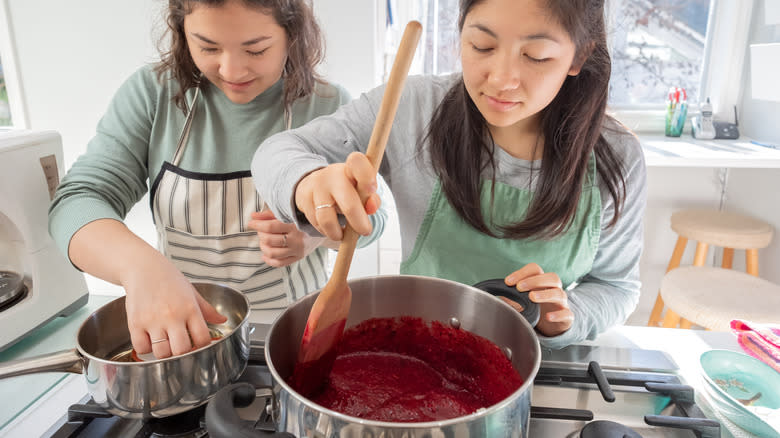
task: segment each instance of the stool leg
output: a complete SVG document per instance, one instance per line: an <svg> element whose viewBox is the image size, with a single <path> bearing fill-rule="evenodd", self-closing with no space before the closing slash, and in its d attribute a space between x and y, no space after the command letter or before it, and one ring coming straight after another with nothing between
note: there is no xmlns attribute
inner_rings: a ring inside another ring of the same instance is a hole
<svg viewBox="0 0 780 438"><path fill-rule="evenodd" d="M665 328L676 328L680 322L681 318L678 314L671 309L667 309L664 317L662 326Z"/></svg>
<svg viewBox="0 0 780 438"><path fill-rule="evenodd" d="M734 249L732 248L724 248L723 251L722 268L727 269L731 269L732 267L734 253Z"/></svg>
<svg viewBox="0 0 780 438"><path fill-rule="evenodd" d="M759 276L758 250L759 249L746 249L746 269L747 273L755 276Z"/></svg>
<svg viewBox="0 0 780 438"><path fill-rule="evenodd" d="M704 266L705 263L709 245L707 243L697 242L696 251L694 257L693 266Z"/></svg>
<svg viewBox="0 0 780 438"><path fill-rule="evenodd" d="M707 243L697 242L693 265L696 266L704 266L706 259L709 245ZM691 328L692 323L688 319L682 318L678 316L680 328L687 329ZM665 319L664 323L664 327L666 327L667 322Z"/></svg>
<svg viewBox="0 0 780 438"><path fill-rule="evenodd" d="M671 258L666 271L667 273L673 269L677 268L679 265L687 244L688 239L680 236L678 238ZM647 325L657 327L660 321L664 306L663 300L659 291Z"/></svg>

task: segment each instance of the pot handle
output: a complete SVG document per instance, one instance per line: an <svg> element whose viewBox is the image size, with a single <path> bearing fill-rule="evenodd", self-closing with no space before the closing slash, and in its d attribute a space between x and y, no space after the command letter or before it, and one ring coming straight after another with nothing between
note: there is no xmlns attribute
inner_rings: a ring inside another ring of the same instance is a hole
<svg viewBox="0 0 780 438"><path fill-rule="evenodd" d="M235 437L244 438L265 438L270 437L295 438L291 434L283 432L268 432L257 430L254 426L255 422L241 419L236 411L236 407L245 407L251 404L256 397L256 388L251 384L244 382L229 385L219 390L207 405L206 412L206 425L209 436L216 438L231 438Z"/></svg>
<svg viewBox="0 0 780 438"><path fill-rule="evenodd" d="M76 349L73 349L37 356L30 358L11 361L0 364L0 379L22 375L44 372L50 372L54 371L75 373L79 374L83 372L84 366L83 358Z"/></svg>
<svg viewBox="0 0 780 438"><path fill-rule="evenodd" d="M528 292L520 292L514 287L506 285L503 279L490 279L478 283L473 286L487 292L495 296L502 296L510 299L520 304L524 309L521 313L530 324L534 328L539 321L540 315L539 305L528 298Z"/></svg>

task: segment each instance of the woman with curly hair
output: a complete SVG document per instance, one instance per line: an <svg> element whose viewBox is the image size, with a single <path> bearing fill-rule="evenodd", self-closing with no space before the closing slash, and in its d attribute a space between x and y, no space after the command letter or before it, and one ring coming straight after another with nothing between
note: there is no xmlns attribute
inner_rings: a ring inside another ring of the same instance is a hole
<svg viewBox="0 0 780 438"><path fill-rule="evenodd" d="M325 82L314 72L324 55L320 31L307 0L169 0L160 63L142 67L123 84L114 97L84 155L76 161L59 187L50 210L50 232L75 266L95 276L124 287L127 295L128 324L134 348L139 355L151 352L158 358L181 354L211 342L206 323L219 323L225 319L199 296L189 281L222 282L246 293L254 313L273 312L325 284L327 255L323 238L313 238L275 219L253 187L249 167L252 155L262 140L273 134L302 125L319 115L330 114L349 99L345 89ZM125 227L121 219L148 192L158 236L158 251ZM367 244L382 232L385 214L372 214L373 232L360 243Z"/></svg>

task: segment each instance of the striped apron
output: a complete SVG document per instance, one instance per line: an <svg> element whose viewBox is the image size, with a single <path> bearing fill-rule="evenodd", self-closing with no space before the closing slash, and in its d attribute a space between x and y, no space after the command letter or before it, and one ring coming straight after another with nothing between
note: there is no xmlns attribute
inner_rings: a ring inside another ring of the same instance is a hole
<svg viewBox="0 0 780 438"><path fill-rule="evenodd" d="M274 268L263 262L257 233L246 227L252 212L262 211L264 203L253 186L250 169L227 173L204 173L185 170L178 167L186 147L200 92L197 88L172 160L164 162L151 189L151 206L158 236L158 248L189 280L225 284L246 293L253 310L280 310L307 293L322 288L326 282L327 249L320 247L296 263L281 268ZM285 111L286 130L290 128L292 121L289 111Z"/></svg>

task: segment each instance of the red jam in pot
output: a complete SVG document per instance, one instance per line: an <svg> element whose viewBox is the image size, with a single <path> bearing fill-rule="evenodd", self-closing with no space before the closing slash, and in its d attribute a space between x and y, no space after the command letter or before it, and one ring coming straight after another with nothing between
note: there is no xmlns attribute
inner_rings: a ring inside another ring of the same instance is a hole
<svg viewBox="0 0 780 438"><path fill-rule="evenodd" d="M438 322L427 323L419 317L371 318L345 332L328 382L320 394L303 394L323 407L355 417L388 422L419 422L436 421L464 416L502 401L522 385L523 380L500 349L490 341L467 331L450 327Z"/></svg>

